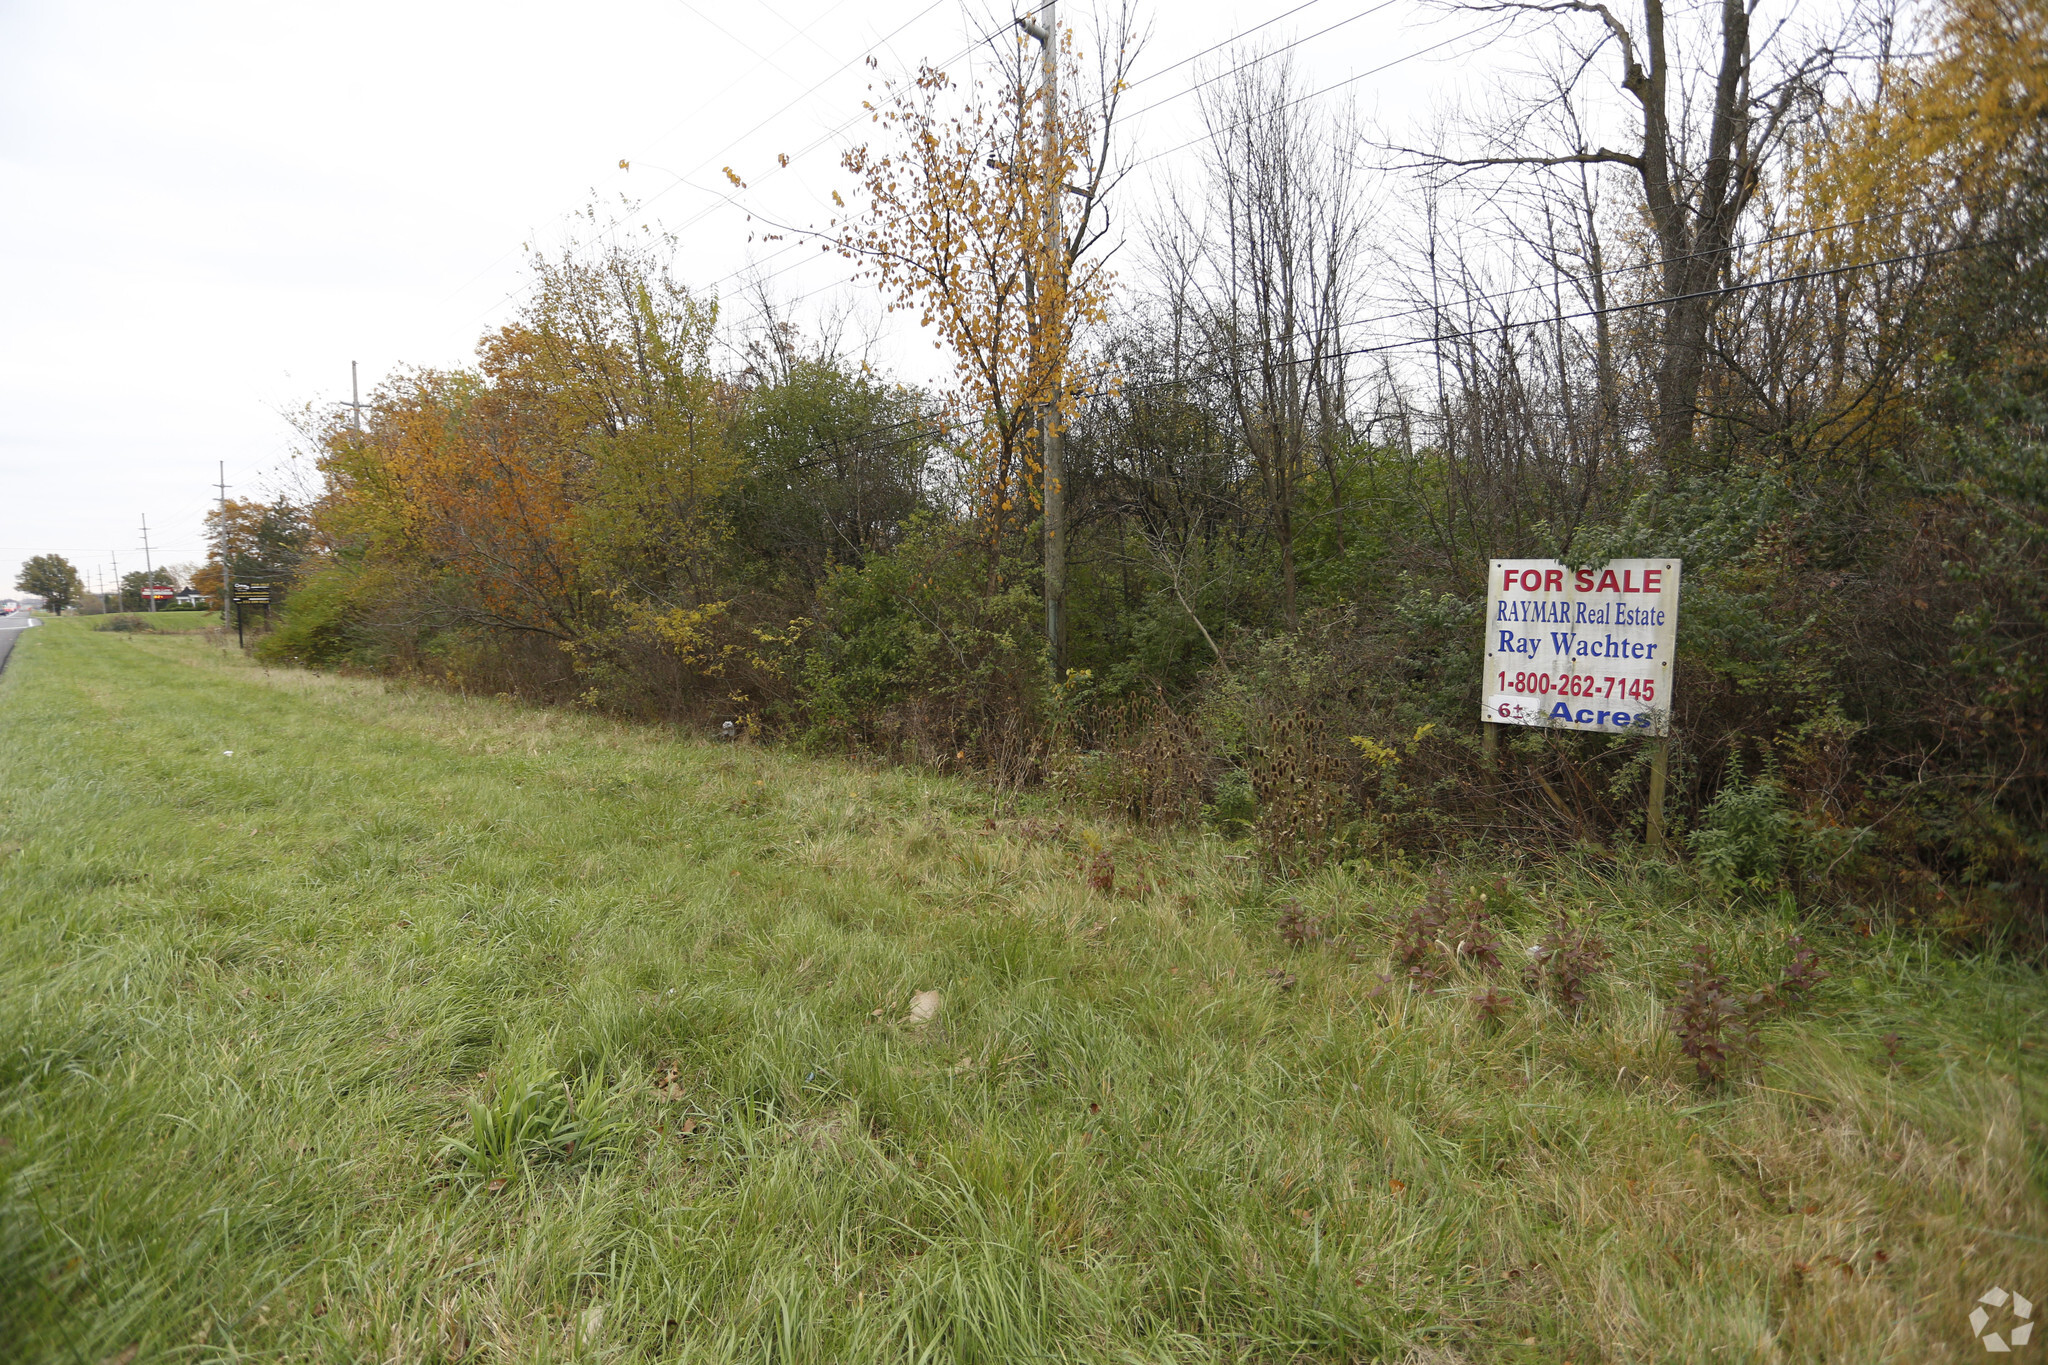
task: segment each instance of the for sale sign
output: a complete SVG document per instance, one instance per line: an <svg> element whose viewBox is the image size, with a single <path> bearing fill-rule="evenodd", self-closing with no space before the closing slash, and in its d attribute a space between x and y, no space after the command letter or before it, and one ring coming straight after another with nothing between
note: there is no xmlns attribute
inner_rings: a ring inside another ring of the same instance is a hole
<svg viewBox="0 0 2048 1365"><path fill-rule="evenodd" d="M1668 734L1681 563L1674 559L1619 559L1598 567L1572 568L1553 560L1493 560L1489 572L1482 719L1492 722L1620 733Z"/></svg>

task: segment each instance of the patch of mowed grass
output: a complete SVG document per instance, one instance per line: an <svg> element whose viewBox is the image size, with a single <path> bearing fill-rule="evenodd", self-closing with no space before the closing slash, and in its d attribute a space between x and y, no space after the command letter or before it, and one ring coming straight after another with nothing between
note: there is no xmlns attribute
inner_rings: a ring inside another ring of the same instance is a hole
<svg viewBox="0 0 2048 1365"><path fill-rule="evenodd" d="M997 808L970 786L381 683L256 668L200 637L104 636L66 620L21 641L0 690L0 1356L27 1361L175 1360L1236 1361L1926 1361L1976 1358L1966 1312L1991 1282L2048 1298L2040 1053L2048 991L2027 967L1952 957L1905 935L1834 936L1781 915L1708 903L1683 874L1654 864L1455 869L1452 879L1490 887L1510 966L1562 911L1592 915L1614 956L1579 1013L1455 967L1431 995L1380 986L1393 925L1426 889L1414 872L1347 870L1288 884L1263 879L1214 839L1156 840ZM1702 1090L1662 1018L1695 941L1740 982L1767 979L1796 931L1824 949L1819 1000L1765 1028L1764 1061ZM1090 889L1099 847L1115 862L1117 893ZM1333 931L1292 945L1279 926L1309 917ZM913 1023L911 997L941 991L937 1017ZM1471 999L1489 985L1509 999L1489 1020Z"/></svg>

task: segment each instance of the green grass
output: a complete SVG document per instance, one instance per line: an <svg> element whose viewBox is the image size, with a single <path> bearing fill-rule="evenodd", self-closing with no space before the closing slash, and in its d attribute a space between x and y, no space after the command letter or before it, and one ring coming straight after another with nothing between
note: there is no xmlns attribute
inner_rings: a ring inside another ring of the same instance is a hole
<svg viewBox="0 0 2048 1365"><path fill-rule="evenodd" d="M1964 1317L1993 1281L2048 1301L2041 1053L2048 989L2030 968L1950 957L1915 937L1807 932L1833 972L1814 1007L1769 1027L1765 1062L1721 1090L1698 1089L1660 1016L1680 961L1702 937L1757 982L1783 957L1788 917L1712 904L1677 870L1570 861L1458 873L1506 880L1510 956L1560 908L1594 911L1617 957L1576 1020L1524 995L1498 1027L1475 1019L1462 978L1441 996L1374 991L1392 919L1423 887L1398 868L1274 883L1217 840L1148 841L1071 811L1016 814L962 783L708 743L578 715L249 665L200 635L119 636L68 620L25 635L0 683L0 1350L6 1361L1405 1361L1932 1361L1982 1358ZM1343 925L1357 952L1287 946L1273 926L1288 896ZM1096 841L1116 859L1116 895L1086 885ZM921 990L944 993L935 1020L904 1021Z"/></svg>
<svg viewBox="0 0 2048 1365"><path fill-rule="evenodd" d="M177 633L198 632L220 627L220 613L178 610L152 613L132 611L66 619L75 620L87 628L106 629L117 619L130 618L142 623L155 633ZM44 617L45 624L49 623L50 618Z"/></svg>

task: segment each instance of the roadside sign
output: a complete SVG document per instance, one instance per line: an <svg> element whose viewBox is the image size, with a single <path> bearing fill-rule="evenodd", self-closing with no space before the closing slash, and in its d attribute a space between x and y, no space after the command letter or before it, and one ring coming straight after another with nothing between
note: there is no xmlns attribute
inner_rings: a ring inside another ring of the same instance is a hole
<svg viewBox="0 0 2048 1365"><path fill-rule="evenodd" d="M238 603L268 605L271 601L271 585L267 582L237 582L233 585L232 600Z"/></svg>
<svg viewBox="0 0 2048 1365"><path fill-rule="evenodd" d="M1665 736L1669 730L1681 559L1619 559L1597 567L1573 568L1554 560L1493 560L1490 564L1481 719L1496 723Z"/></svg>
<svg viewBox="0 0 2048 1365"><path fill-rule="evenodd" d="M141 595L146 598L161 600L167 600L176 596L177 589L169 585L151 584L142 586Z"/></svg>

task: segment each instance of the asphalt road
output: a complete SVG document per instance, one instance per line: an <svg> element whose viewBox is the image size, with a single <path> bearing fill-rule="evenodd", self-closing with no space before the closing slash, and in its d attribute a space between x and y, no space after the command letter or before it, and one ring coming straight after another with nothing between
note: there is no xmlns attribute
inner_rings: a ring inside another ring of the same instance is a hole
<svg viewBox="0 0 2048 1365"><path fill-rule="evenodd" d="M16 636L22 631L37 624L33 618L24 613L18 613L0 618L0 670L4 668Z"/></svg>

